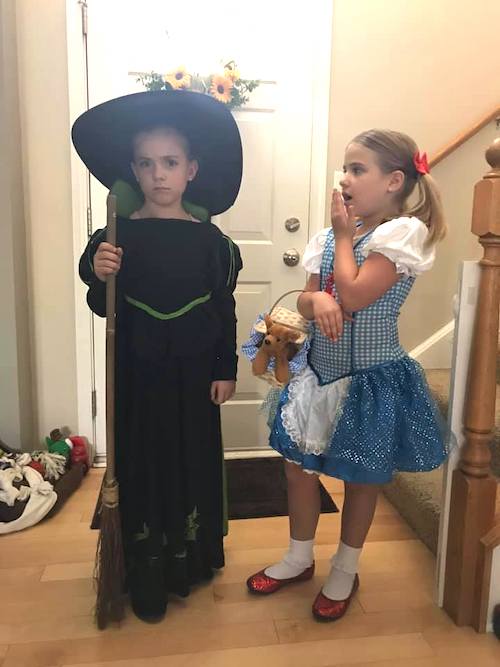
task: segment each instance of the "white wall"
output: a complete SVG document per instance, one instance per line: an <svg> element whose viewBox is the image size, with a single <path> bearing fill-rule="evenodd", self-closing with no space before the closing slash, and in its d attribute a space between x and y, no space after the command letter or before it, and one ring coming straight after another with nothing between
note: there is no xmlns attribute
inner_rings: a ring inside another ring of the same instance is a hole
<svg viewBox="0 0 500 667"><path fill-rule="evenodd" d="M500 2L496 0L478 0L474 5L463 0L355 0L334 0L334 16L332 66L332 92L330 146L332 164L341 164L345 145L356 134L371 127L387 127L408 132L426 150L432 153L500 102L498 75L500 68L500 50L498 46L498 27L500 23Z"/></svg>
<svg viewBox="0 0 500 667"><path fill-rule="evenodd" d="M21 155L19 150L20 138L18 93L16 76L17 72L15 7L14 0L4 0L0 6L0 109L0 200L2 204L2 213L0 225L0 303L1 307L0 332L0 438L10 446L17 448L29 448L33 439L33 412L31 375L30 330L27 289L26 247L22 187L22 174Z"/></svg>
<svg viewBox="0 0 500 667"><path fill-rule="evenodd" d="M31 314L33 367L36 397L37 436L41 437L56 426L66 425L74 429L77 422L75 315L72 213L70 170L70 125L69 121L65 0L36 1L24 0L16 3L23 167L24 171L24 200L30 274L28 297Z"/></svg>

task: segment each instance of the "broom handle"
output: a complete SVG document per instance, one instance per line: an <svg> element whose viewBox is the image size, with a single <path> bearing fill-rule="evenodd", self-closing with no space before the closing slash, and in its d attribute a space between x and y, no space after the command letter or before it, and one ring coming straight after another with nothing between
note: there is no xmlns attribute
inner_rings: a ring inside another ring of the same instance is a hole
<svg viewBox="0 0 500 667"><path fill-rule="evenodd" d="M108 275L106 282L106 466L106 480L110 485L115 479L115 358L116 286L116 275ZM106 242L116 246L116 195L109 194L107 198L107 227Z"/></svg>

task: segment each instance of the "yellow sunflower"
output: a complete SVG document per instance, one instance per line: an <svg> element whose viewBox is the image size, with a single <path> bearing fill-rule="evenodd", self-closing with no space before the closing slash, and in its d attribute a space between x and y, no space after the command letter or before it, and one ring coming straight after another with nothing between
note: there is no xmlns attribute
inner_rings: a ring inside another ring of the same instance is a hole
<svg viewBox="0 0 500 667"><path fill-rule="evenodd" d="M167 73L164 77L165 82L169 83L174 89L179 89L188 88L191 84L191 76L184 67L178 67L177 69L171 72Z"/></svg>
<svg viewBox="0 0 500 667"><path fill-rule="evenodd" d="M231 88L233 87L233 83L231 79L226 76L220 75L214 75L212 78L212 84L210 90L211 95L216 99L224 103L229 103L231 100Z"/></svg>

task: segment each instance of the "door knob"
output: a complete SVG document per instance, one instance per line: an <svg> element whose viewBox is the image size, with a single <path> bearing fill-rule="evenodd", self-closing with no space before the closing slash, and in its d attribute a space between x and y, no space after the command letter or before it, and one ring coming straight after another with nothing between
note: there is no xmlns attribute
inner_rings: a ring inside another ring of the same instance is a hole
<svg viewBox="0 0 500 667"><path fill-rule="evenodd" d="M297 266L300 260L300 255L296 249L288 249L283 255L283 261L287 266L292 267Z"/></svg>
<svg viewBox="0 0 500 667"><path fill-rule="evenodd" d="M299 230L300 226L300 220L292 217L292 218L287 219L285 222L285 227L289 232L293 233Z"/></svg>

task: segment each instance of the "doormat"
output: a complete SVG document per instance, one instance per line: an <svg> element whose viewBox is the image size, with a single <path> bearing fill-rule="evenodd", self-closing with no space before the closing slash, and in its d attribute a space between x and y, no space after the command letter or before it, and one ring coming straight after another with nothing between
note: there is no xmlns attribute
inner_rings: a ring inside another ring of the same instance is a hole
<svg viewBox="0 0 500 667"><path fill-rule="evenodd" d="M228 507L229 519L259 518L277 516L284 516L288 514L287 495L287 482L282 458L271 457L236 459L226 460L226 471L228 498ZM320 481L321 513L331 513L340 511Z"/></svg>
<svg viewBox="0 0 500 667"><path fill-rule="evenodd" d="M288 515L287 494L287 484L282 457L264 457L262 458L236 459L225 460L226 472L229 519L259 518ZM321 513L334 513L339 511L333 500L320 481L320 487ZM100 529L100 494L91 523L91 529Z"/></svg>

